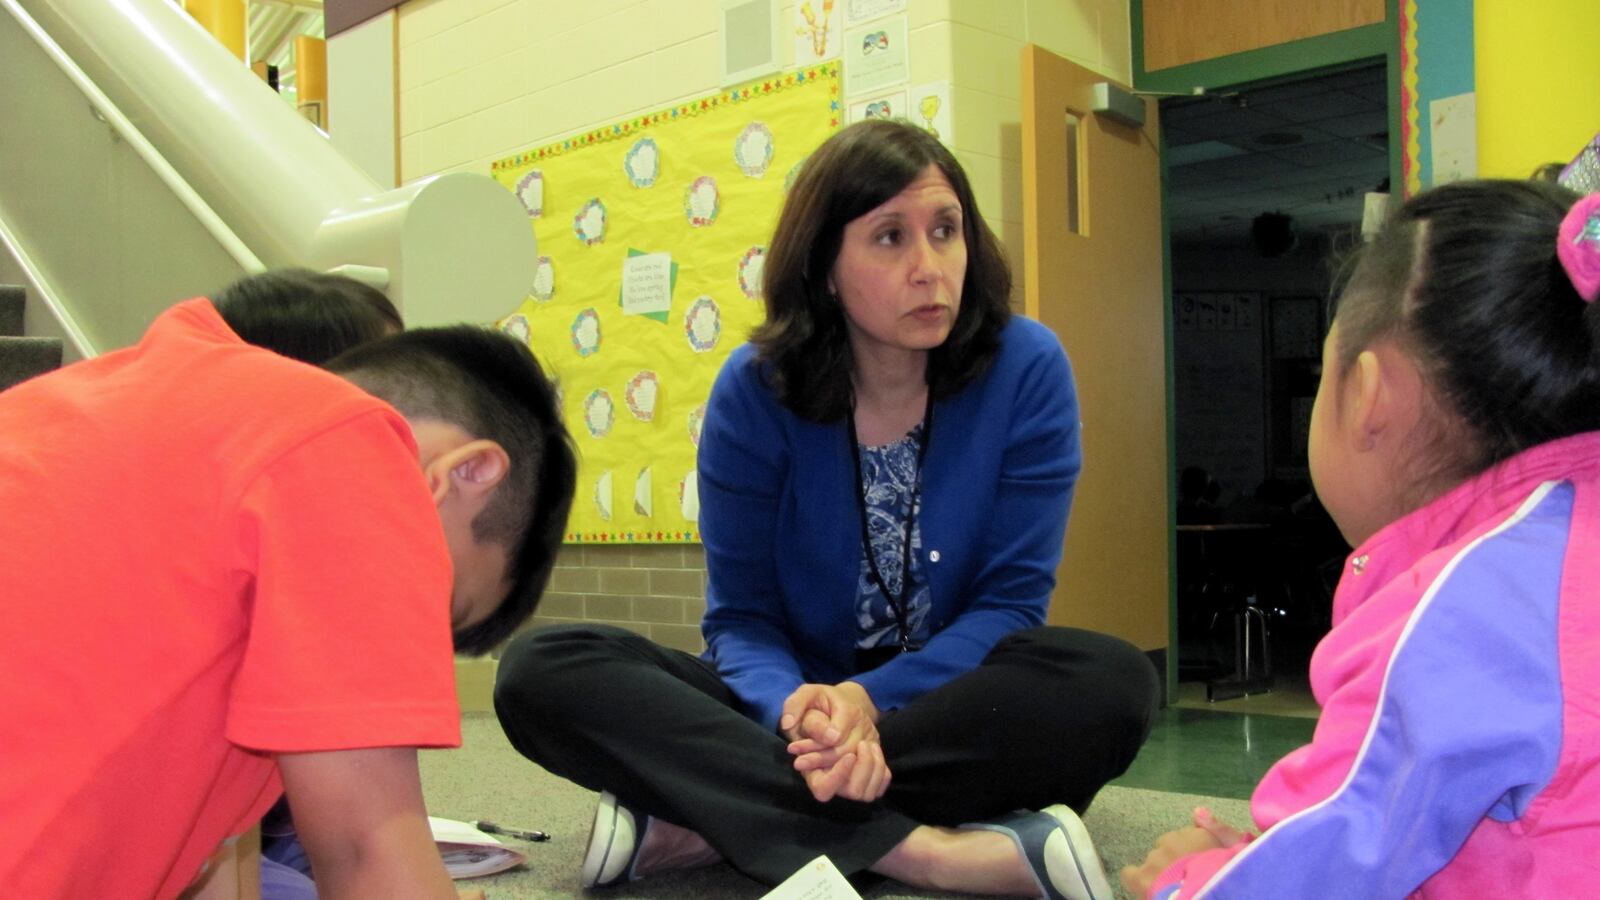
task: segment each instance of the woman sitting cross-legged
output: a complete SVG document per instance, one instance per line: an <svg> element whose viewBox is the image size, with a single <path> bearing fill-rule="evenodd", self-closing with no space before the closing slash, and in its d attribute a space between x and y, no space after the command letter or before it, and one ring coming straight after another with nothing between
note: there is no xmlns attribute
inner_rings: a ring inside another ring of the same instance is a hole
<svg viewBox="0 0 1600 900"><path fill-rule="evenodd" d="M1157 695L1157 671L1139 651L1116 638L1044 623L1080 460L1078 411L1068 359L1053 333L1008 311L1010 272L958 163L936 138L910 125L879 120L848 127L815 151L789 193L763 269L767 321L728 359L712 391L697 462L708 578L704 657L666 649L621 629L595 625L562 626L526 634L508 649L499 668L495 707L513 746L542 767L603 794L581 877L588 888L722 858L762 882L777 883L822 853L847 874L870 870L916 886L979 893L1082 898L1112 895L1079 815L1107 781L1125 771L1147 734ZM1067 597L1073 603L1115 602L1114 598Z"/></svg>

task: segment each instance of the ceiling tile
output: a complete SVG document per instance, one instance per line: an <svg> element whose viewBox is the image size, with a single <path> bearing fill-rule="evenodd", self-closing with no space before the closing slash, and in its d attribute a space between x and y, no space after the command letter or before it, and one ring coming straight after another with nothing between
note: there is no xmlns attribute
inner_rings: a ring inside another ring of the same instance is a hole
<svg viewBox="0 0 1600 900"><path fill-rule="evenodd" d="M1269 179L1276 175L1297 172L1304 168L1293 163L1264 154L1250 154L1246 155L1209 161L1185 168L1189 170L1197 170L1201 176L1237 179Z"/></svg>
<svg viewBox="0 0 1600 900"><path fill-rule="evenodd" d="M1356 94L1340 90L1325 92L1303 100L1292 100L1258 105L1254 104L1250 107L1293 122L1316 122L1327 119L1384 109L1382 101L1376 103Z"/></svg>
<svg viewBox="0 0 1600 900"><path fill-rule="evenodd" d="M1256 110L1219 103L1207 104L1200 112L1182 116L1178 115L1182 111L1197 108L1188 106L1172 112L1171 120L1184 131L1204 139L1213 139L1227 135L1266 130L1282 125L1285 120Z"/></svg>
<svg viewBox="0 0 1600 900"><path fill-rule="evenodd" d="M1304 166L1318 166L1350 160L1369 158L1385 159L1386 153L1365 143L1348 140L1335 140L1270 150L1272 155Z"/></svg>
<svg viewBox="0 0 1600 900"><path fill-rule="evenodd" d="M1202 162L1235 156L1250 152L1245 148L1218 141L1204 141L1200 142L1168 146L1166 157L1168 166L1174 169Z"/></svg>
<svg viewBox="0 0 1600 900"><path fill-rule="evenodd" d="M1342 137L1363 137L1375 134L1386 133L1388 129L1388 117L1386 111L1381 108L1366 112L1335 118L1317 120L1316 127Z"/></svg>

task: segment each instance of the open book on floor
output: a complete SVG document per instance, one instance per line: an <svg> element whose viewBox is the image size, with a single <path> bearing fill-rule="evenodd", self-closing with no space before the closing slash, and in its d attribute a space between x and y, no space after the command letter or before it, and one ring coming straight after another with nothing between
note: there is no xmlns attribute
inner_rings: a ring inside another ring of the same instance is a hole
<svg viewBox="0 0 1600 900"><path fill-rule="evenodd" d="M450 876L454 879L466 879L495 874L515 867L527 861L525 854L503 843L493 835L481 830L470 823L430 816L429 820L433 836Z"/></svg>

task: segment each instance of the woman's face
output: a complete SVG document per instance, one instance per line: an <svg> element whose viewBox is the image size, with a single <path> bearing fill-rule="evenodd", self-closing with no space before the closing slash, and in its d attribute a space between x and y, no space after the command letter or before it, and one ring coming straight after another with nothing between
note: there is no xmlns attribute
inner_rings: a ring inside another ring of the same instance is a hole
<svg viewBox="0 0 1600 900"><path fill-rule="evenodd" d="M915 180L894 197L846 225L828 284L843 306L852 347L857 359L890 351L926 351L942 344L950 333L959 311L967 261L962 209L956 193L940 169L931 163Z"/></svg>

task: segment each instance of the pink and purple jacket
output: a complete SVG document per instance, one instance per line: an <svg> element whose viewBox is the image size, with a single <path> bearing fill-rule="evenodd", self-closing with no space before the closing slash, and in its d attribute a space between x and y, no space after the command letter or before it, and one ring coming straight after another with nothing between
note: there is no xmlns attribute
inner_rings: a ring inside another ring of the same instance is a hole
<svg viewBox="0 0 1600 900"><path fill-rule="evenodd" d="M1311 744L1292 752L1271 769L1253 794L1252 816L1262 833L1249 843L1179 858L1156 882L1151 898L1592 897L1600 877L1600 431L1549 442L1504 462L1381 530L1353 552L1334 597L1333 627L1312 656L1311 685L1323 711Z"/></svg>

